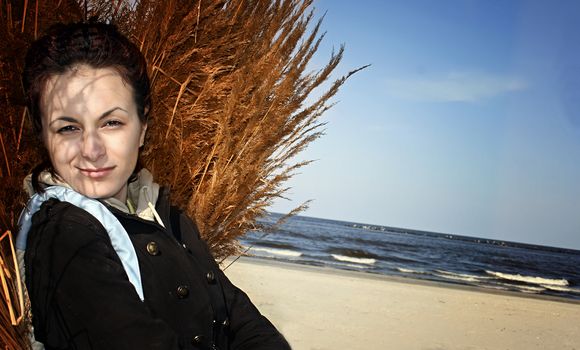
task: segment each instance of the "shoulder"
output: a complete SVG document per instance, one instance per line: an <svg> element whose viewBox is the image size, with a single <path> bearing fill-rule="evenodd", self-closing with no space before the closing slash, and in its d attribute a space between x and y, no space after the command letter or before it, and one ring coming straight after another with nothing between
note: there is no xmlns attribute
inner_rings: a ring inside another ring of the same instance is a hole
<svg viewBox="0 0 580 350"><path fill-rule="evenodd" d="M106 231L102 224L93 216L84 210L70 203L51 198L44 202L39 209L32 217L31 227L27 239L27 244L26 255L41 256L49 254L53 257L63 261L68 261L75 255L78 250L95 242L108 242ZM109 249L106 243L104 248Z"/></svg>
<svg viewBox="0 0 580 350"><path fill-rule="evenodd" d="M64 220L67 222L73 222L89 224L94 224L93 220L98 223L98 220L91 216L88 212L69 202L60 200L56 198L49 198L41 205L39 210L33 215L33 222L36 218L36 221L41 220L45 221L50 220Z"/></svg>
<svg viewBox="0 0 580 350"><path fill-rule="evenodd" d="M40 230L47 233L64 234L73 232L79 239L88 238L82 236L91 235L100 232L106 232L100 221L86 211L68 202L59 200L52 198L45 201L37 212L32 216L31 235Z"/></svg>

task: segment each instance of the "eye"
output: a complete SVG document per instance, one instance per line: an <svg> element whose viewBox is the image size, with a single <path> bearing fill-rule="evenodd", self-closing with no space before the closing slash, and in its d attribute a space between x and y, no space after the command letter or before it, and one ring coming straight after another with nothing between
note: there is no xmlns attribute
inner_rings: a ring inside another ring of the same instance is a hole
<svg viewBox="0 0 580 350"><path fill-rule="evenodd" d="M105 122L103 126L106 127L113 127L111 128L118 127L124 125L124 123L118 120L109 120Z"/></svg>
<svg viewBox="0 0 580 350"><path fill-rule="evenodd" d="M75 132L79 130L79 128L73 125L66 125L66 126L59 128L57 131L58 134L69 134Z"/></svg>

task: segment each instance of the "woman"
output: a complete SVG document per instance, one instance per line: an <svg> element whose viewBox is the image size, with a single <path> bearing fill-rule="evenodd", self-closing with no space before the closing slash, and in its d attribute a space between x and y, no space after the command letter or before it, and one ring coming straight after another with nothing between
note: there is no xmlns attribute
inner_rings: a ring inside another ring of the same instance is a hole
<svg viewBox="0 0 580 350"><path fill-rule="evenodd" d="M50 165L33 172L26 183L32 197L21 219L21 229L17 244L19 249L25 249L26 283L32 306L34 336L49 349L289 349L287 342L269 321L261 315L246 295L232 284L217 266L192 221L170 204L168 191L154 183L151 174L145 169L138 169L138 157L147 129L147 119L151 107L149 82L145 61L138 48L111 26L100 23L57 25L31 46L26 59L23 80L33 125L47 151Z"/></svg>

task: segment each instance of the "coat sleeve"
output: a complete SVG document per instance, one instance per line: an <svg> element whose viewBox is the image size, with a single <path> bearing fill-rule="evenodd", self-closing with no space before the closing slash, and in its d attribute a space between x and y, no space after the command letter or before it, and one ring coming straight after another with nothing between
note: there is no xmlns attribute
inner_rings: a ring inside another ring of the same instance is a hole
<svg viewBox="0 0 580 350"><path fill-rule="evenodd" d="M251 301L247 294L234 285L221 270L211 254L206 243L200 237L196 224L186 216L182 215L181 226L182 224L182 233L190 237L181 237L185 242L196 246L195 254L199 256L198 258L207 261L212 271L214 271L223 291L223 295L227 309L229 350L289 350L290 346L283 336L267 318L263 316ZM187 229L183 231L183 225L187 225ZM186 233L193 232L192 236Z"/></svg>
<svg viewBox="0 0 580 350"><path fill-rule="evenodd" d="M140 300L109 240L100 222L80 209L68 203L48 200L33 218L32 227L27 240L27 249L25 254L26 272L26 282L32 306L33 322L36 338L51 349L178 349L178 336L163 321L153 317L145 303Z"/></svg>

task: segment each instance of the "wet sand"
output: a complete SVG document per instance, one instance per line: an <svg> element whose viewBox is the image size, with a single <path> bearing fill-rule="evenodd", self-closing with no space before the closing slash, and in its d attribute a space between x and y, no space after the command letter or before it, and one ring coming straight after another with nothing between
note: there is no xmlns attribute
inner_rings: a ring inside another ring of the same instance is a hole
<svg viewBox="0 0 580 350"><path fill-rule="evenodd" d="M247 293L263 314L267 316L286 337L295 350L378 349L464 350L471 349L516 350L551 349L558 350L573 349L580 350L580 303L563 301L557 298L524 296L514 293L489 291L476 288L406 279L277 262L244 257L229 267L225 272L235 284Z"/></svg>

